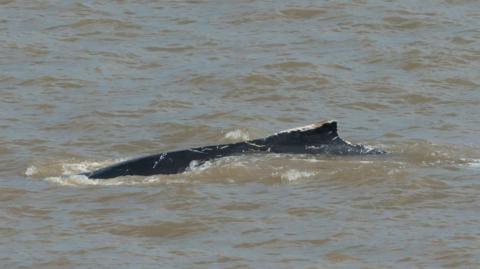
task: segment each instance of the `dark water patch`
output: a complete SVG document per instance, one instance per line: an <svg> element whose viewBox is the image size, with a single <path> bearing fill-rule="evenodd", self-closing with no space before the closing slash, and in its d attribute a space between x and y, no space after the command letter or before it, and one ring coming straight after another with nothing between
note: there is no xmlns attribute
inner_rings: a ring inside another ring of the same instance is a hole
<svg viewBox="0 0 480 269"><path fill-rule="evenodd" d="M126 209L116 208L99 208L99 209L79 210L73 210L68 213L71 215L81 217L103 217L120 214L127 211Z"/></svg>
<svg viewBox="0 0 480 269"><path fill-rule="evenodd" d="M286 62L279 63L273 64L265 65L265 68L270 69L288 70L292 70L306 68L315 68L315 64L314 66L313 64L308 62L292 61L288 61Z"/></svg>
<svg viewBox="0 0 480 269"><path fill-rule="evenodd" d="M270 102L284 102L289 101L293 102L300 101L301 99L295 96L288 96L276 94L272 94L270 95L258 96L253 98L247 99L244 101L251 102L265 103Z"/></svg>
<svg viewBox="0 0 480 269"><path fill-rule="evenodd" d="M257 247L274 249L281 248L288 248L293 246L298 247L307 247L310 245L317 246L326 244L331 240L325 239L317 239L295 240L290 240L274 239L269 240L250 243L245 243L234 246L236 248L259 248Z"/></svg>
<svg viewBox="0 0 480 269"><path fill-rule="evenodd" d="M33 79L25 80L18 85L23 86L30 86L53 87L57 87L69 89L74 89L86 87L90 85L89 81L70 78L61 78L49 76L43 76Z"/></svg>
<svg viewBox="0 0 480 269"><path fill-rule="evenodd" d="M297 217L315 217L319 215L327 215L332 213L331 211L325 208L321 207L298 207L294 208L290 208L286 211L290 214Z"/></svg>
<svg viewBox="0 0 480 269"><path fill-rule="evenodd" d="M341 105L341 107L354 110L362 110L366 109L367 110L388 110L389 108L389 106L382 104L378 103L362 102L355 102L353 103Z"/></svg>
<svg viewBox="0 0 480 269"><path fill-rule="evenodd" d="M238 211L238 210L242 211L246 210L246 211L250 210L254 210L262 207L262 204L251 203L247 202L236 202L234 203L228 204L221 207L220 208L220 209L228 211Z"/></svg>
<svg viewBox="0 0 480 269"><path fill-rule="evenodd" d="M461 36L456 36L452 38L451 37L451 42L458 45L467 45L471 44L475 42L475 40L468 39Z"/></svg>
<svg viewBox="0 0 480 269"><path fill-rule="evenodd" d="M322 9L310 8L290 8L288 9L280 10L280 14L284 17L288 19L296 20L309 19L325 14L327 11Z"/></svg>
<svg viewBox="0 0 480 269"><path fill-rule="evenodd" d="M101 19L82 19L74 23L47 28L46 30L56 30L73 29L77 30L78 29L82 29L87 30L94 29L100 27L109 27L115 30L132 29L141 29L142 27L133 23L123 20L111 19L103 18Z"/></svg>
<svg viewBox="0 0 480 269"><path fill-rule="evenodd" d="M1 187L0 190L0 201L5 202L13 201L17 199L22 198L22 196L27 195L32 192L22 189L11 188L5 187Z"/></svg>
<svg viewBox="0 0 480 269"><path fill-rule="evenodd" d="M422 20L397 16L387 16L383 18L383 19L386 24L388 28L398 30L414 30L422 27L426 27L427 24Z"/></svg>
<svg viewBox="0 0 480 269"><path fill-rule="evenodd" d="M190 51L194 49L193 47L146 47L145 50L152 52L163 52L176 53L180 53Z"/></svg>
<svg viewBox="0 0 480 269"><path fill-rule="evenodd" d="M402 95L398 97L397 96L397 100L403 100L405 103L413 105L424 104L433 104L437 103L440 99L436 97L431 95L415 94L405 94L407 95Z"/></svg>
<svg viewBox="0 0 480 269"><path fill-rule="evenodd" d="M311 89L311 83L312 83L317 87L324 86L328 84L329 83L329 79L324 77L318 76L306 76L292 75L288 75L284 77L285 80L295 85L297 85L300 83L306 83Z"/></svg>
<svg viewBox="0 0 480 269"><path fill-rule="evenodd" d="M208 227L199 222L191 221L176 222L166 221L158 221L142 225L129 225L121 224L110 230L111 233L117 235L135 237L160 238L169 239L173 239L192 236L191 235L207 231Z"/></svg>
<svg viewBox="0 0 480 269"><path fill-rule="evenodd" d="M16 207L12 206L6 208L6 214L11 217L14 218L27 218L40 219L44 220L53 219L53 217L49 215L55 211L52 209L45 209L37 208L30 206L26 206Z"/></svg>
<svg viewBox="0 0 480 269"><path fill-rule="evenodd" d="M32 266L36 268L61 268L70 267L74 265L71 260L66 257L61 257L48 261L44 262L34 263Z"/></svg>
<svg viewBox="0 0 480 269"><path fill-rule="evenodd" d="M263 74L251 74L242 78L242 81L247 84L258 85L263 86L261 85L270 86L276 86L280 84L281 83L278 78L274 78L276 77L274 76Z"/></svg>

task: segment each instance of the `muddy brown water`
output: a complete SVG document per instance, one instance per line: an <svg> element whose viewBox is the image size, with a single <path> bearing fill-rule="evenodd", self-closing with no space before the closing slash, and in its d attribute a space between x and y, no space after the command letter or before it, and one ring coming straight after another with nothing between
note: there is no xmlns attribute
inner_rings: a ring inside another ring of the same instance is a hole
<svg viewBox="0 0 480 269"><path fill-rule="evenodd" d="M345 1L258 1L254 0L142 1L0 1L0 268L480 268L480 2L464 0L393 1L369 0ZM340 135L353 142L369 144L389 151L391 155L379 157L346 157L290 155L257 155L226 158L196 167L187 173L169 176L129 177L98 181L72 175L133 157L188 147L231 142L268 135L277 131L327 119L338 120Z"/></svg>

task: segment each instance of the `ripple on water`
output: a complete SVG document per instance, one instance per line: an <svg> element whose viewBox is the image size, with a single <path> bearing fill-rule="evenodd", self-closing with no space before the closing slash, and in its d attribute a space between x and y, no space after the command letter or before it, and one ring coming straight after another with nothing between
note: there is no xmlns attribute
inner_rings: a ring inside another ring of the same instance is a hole
<svg viewBox="0 0 480 269"><path fill-rule="evenodd" d="M68 89L83 88L91 85L91 82L84 80L63 77L61 78L49 76L44 76L33 79L26 80L20 83L21 86L30 86L53 87L58 87Z"/></svg>

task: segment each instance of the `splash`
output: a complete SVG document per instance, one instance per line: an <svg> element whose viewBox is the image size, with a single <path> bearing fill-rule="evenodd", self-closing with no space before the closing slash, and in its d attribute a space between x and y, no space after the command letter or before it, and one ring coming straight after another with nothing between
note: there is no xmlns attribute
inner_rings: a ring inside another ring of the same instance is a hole
<svg viewBox="0 0 480 269"><path fill-rule="evenodd" d="M25 175L29 177L32 176L33 176L38 173L38 169L35 165L31 165L33 166L28 167L25 173Z"/></svg>
<svg viewBox="0 0 480 269"><path fill-rule="evenodd" d="M92 180L85 176L81 175L63 175L65 176L51 177L46 177L44 180L51 183L64 186L69 186L90 185L119 185L117 184L112 184L112 181L106 182L101 182L94 180Z"/></svg>
<svg viewBox="0 0 480 269"><path fill-rule="evenodd" d="M81 161L79 162L75 160L44 161L42 162L36 163L28 167L25 172L25 175L29 177L47 177L56 175L60 174L64 176L83 173L109 165L126 160L126 158L119 159L109 160L99 162L95 161Z"/></svg>
<svg viewBox="0 0 480 269"><path fill-rule="evenodd" d="M119 185L124 183L118 180L114 180L106 182L100 182L79 174L93 170L107 165L126 160L125 157L121 159L109 160L100 162L92 161L87 161L75 162L75 160L67 160L53 161L37 163L28 167L27 168L24 174L28 177L42 179L48 182L61 185L73 186L76 185Z"/></svg>
<svg viewBox="0 0 480 269"><path fill-rule="evenodd" d="M201 163L195 160L190 163L188 169L185 171L192 173L200 173L210 168L211 167L213 162L209 161L203 162Z"/></svg>
<svg viewBox="0 0 480 269"><path fill-rule="evenodd" d="M121 159L101 161L58 160L54 161L38 161L29 165L24 173L27 177L40 179L55 184L67 186L97 185L102 186L131 185L182 184L201 184L214 182L219 183L258 182L269 184L276 184L280 183L293 184L308 181L313 178L317 180L341 179L345 181L366 182L357 180L371 178L376 180L372 182L382 182L389 179L406 177L411 169L447 169L451 171L458 169L480 169L480 160L477 149L465 150L464 148L446 145L438 145L425 141L415 141L413 143L390 148L392 155L380 158L376 157L354 157L299 154L260 154L245 156L231 156L212 161L201 162L193 161L186 172L176 175L157 175L148 177L138 176L127 176L104 180L93 180L79 174L120 162L127 159Z"/></svg>
<svg viewBox="0 0 480 269"><path fill-rule="evenodd" d="M231 131L226 133L225 136L226 139L234 141L243 140L249 140L250 138L250 136L248 132L238 129Z"/></svg>

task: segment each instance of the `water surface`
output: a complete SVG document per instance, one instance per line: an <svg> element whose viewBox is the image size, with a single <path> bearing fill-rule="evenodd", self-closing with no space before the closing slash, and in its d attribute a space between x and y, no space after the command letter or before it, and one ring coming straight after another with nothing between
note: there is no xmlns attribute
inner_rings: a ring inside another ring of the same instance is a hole
<svg viewBox="0 0 480 269"><path fill-rule="evenodd" d="M2 268L424 268L480 268L480 146L480 108L480 3L464 0L392 1L370 0L344 1L266 1L246 0L136 1L0 1L0 263ZM316 122L326 119L338 120L341 136L353 142L369 144L392 152L387 157L353 157L277 155L226 158L194 168L191 172L173 176L127 177L97 182L73 175L133 157L175 149L230 142L265 136L277 131Z"/></svg>

